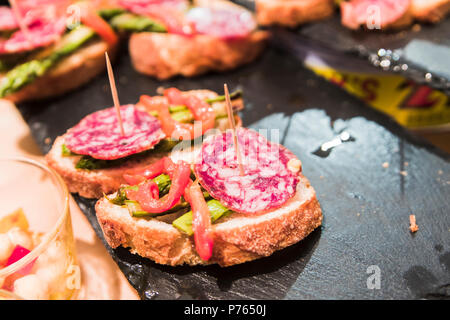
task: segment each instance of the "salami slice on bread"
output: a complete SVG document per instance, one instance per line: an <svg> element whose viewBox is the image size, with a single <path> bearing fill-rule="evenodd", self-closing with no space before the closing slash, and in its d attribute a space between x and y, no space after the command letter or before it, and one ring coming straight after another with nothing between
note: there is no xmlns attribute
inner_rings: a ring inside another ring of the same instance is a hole
<svg viewBox="0 0 450 320"><path fill-rule="evenodd" d="M104 20L94 11L90 18L80 18L84 21L75 25L70 25L68 14L74 10L67 7L72 3L67 0L47 0L43 1L21 1L18 5L21 12L24 29L19 29L19 24L11 7L0 6L0 97L10 100L16 103L31 100L38 100L62 95L83 85L91 80L105 69L104 52L108 52L113 60L117 53L117 41L107 41L94 29L85 25L89 23L104 26L115 36L114 32Z"/></svg>
<svg viewBox="0 0 450 320"><path fill-rule="evenodd" d="M46 156L46 160L49 166L56 170L63 178L67 184L70 192L77 193L86 198L99 198L106 194L114 192L124 183L123 175L126 171L142 168L147 165L152 163L169 154L165 150L155 152L141 153L137 156L132 157L109 167L98 169L77 169L76 167L82 157L80 154L64 155L62 151L68 140L74 140L73 129L69 129L67 133L61 136L57 137L50 151ZM92 144L92 140L82 136L83 141L79 140L80 136L76 134L77 140L68 142L78 144L80 149L75 148L78 152L85 150L93 150L96 154L102 152L96 148L89 148ZM208 90L191 90L185 94L194 95L204 100L214 98L218 96L215 92ZM216 128L223 130L229 127L226 118L216 119ZM95 133L96 126L91 122L87 123L82 121L76 128L76 133L85 126L89 126L86 130L92 129ZM212 107L216 109L220 109L224 108L224 101L212 102ZM243 108L242 98L232 100L237 109ZM108 157L99 157L105 159L112 159L117 157L115 156L111 157L111 147L108 147L105 151ZM154 129L151 129L150 135L158 140L162 137L159 131L152 133ZM117 156L117 150L124 151L129 155L129 148L119 148L114 151ZM139 149L134 149L134 152L143 151L142 144L138 144ZM112 122L116 121L115 114L109 119ZM117 131L112 134L117 138ZM101 140L94 142L99 145ZM237 122L240 123L239 117Z"/></svg>
<svg viewBox="0 0 450 320"><path fill-rule="evenodd" d="M105 198L100 199L96 204L96 210L97 218L109 245L113 248L121 246L129 248L131 252L159 263L173 266L185 264L189 265L218 264L225 267L269 256L276 251L296 243L305 238L322 223L322 212L314 190L305 176L300 176L300 181L293 196L282 206L258 216L238 214L233 214L220 222L213 224L213 235L215 240L212 258L208 261L201 260L195 249L193 237L185 234L173 227L170 220L154 219L145 219L132 217L126 208L112 204Z"/></svg>
<svg viewBox="0 0 450 320"><path fill-rule="evenodd" d="M248 63L256 59L262 52L265 47L269 36L268 32L255 29L256 23L249 11L228 1L216 0L209 1L199 0L194 2L196 7L188 11L184 18L187 25L195 27L195 33L187 35L179 32L172 32L164 33L146 32L132 33L129 42L129 51L133 66L139 72L160 79L166 79L179 75L190 77L202 74L211 71L226 71Z"/></svg>
<svg viewBox="0 0 450 320"><path fill-rule="evenodd" d="M341 10L342 24L351 29L357 29L361 27L372 29L380 29L384 30L391 29L398 29L410 26L416 20L423 22L428 22L435 23L440 21L447 15L450 10L450 0L351 0L342 2L340 5Z"/></svg>
<svg viewBox="0 0 450 320"><path fill-rule="evenodd" d="M292 28L304 24L327 18L331 16L335 9L333 0L256 0L256 14L258 23L265 26L270 25L278 25Z"/></svg>
<svg viewBox="0 0 450 320"><path fill-rule="evenodd" d="M192 205L192 193L185 193L185 197L191 205L192 233L180 227L180 222L189 215L186 208L172 211L154 216L147 216L141 212L137 216L125 205L113 203L111 199L117 198L118 192L99 199L96 205L97 218L109 245L114 248L121 246L130 248L131 252L150 259L158 263L172 266L185 264L194 265L216 263L224 267L242 263L256 259L269 256L276 251L297 243L322 224L322 212L315 193L308 180L302 173L300 160L283 146L270 142L254 131L238 127L236 133L243 160L243 174L239 173L237 159L230 130L208 137L203 143L201 148L193 151L193 155L182 159L193 159L192 166L195 177L204 189L212 199L228 212L214 221L212 208L207 214L214 222L208 232L212 249L207 259L203 259L198 250L198 241L195 214ZM145 183L134 186L134 188L144 188ZM172 157L173 162L177 162L176 157Z"/></svg>

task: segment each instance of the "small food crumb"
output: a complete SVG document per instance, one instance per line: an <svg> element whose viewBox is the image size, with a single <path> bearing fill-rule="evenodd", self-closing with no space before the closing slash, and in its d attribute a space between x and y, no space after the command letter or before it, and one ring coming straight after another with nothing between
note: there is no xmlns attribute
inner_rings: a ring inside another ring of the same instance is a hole
<svg viewBox="0 0 450 320"><path fill-rule="evenodd" d="M443 174L443 171L442 170L438 170L438 174L441 175Z"/></svg>
<svg viewBox="0 0 450 320"><path fill-rule="evenodd" d="M299 172L301 169L301 161L298 159L292 159L288 161L287 166L289 170L295 173Z"/></svg>
<svg viewBox="0 0 450 320"><path fill-rule="evenodd" d="M163 86L159 86L156 91L158 94L163 95L164 93L165 88Z"/></svg>
<svg viewBox="0 0 450 320"><path fill-rule="evenodd" d="M399 172L402 176L406 177L408 175L407 171L401 171Z"/></svg>
<svg viewBox="0 0 450 320"><path fill-rule="evenodd" d="M360 213L358 211L357 216L360 216Z"/></svg>
<svg viewBox="0 0 450 320"><path fill-rule="evenodd" d="M412 28L413 32L419 32L421 30L421 26L418 24L414 24Z"/></svg>
<svg viewBox="0 0 450 320"><path fill-rule="evenodd" d="M404 164L405 166L409 166L409 162L404 162Z"/></svg>
<svg viewBox="0 0 450 320"><path fill-rule="evenodd" d="M383 168L388 168L389 166L389 162L384 162L382 165Z"/></svg>
<svg viewBox="0 0 450 320"><path fill-rule="evenodd" d="M416 219L415 215L410 215L410 231L413 233L417 232L419 229L418 225L416 223Z"/></svg>
<svg viewBox="0 0 450 320"><path fill-rule="evenodd" d="M49 144L51 143L51 139L52 138L48 137L44 139L44 143L48 145Z"/></svg>
<svg viewBox="0 0 450 320"><path fill-rule="evenodd" d="M318 178L323 179L324 179L324 175L323 177L322 175Z"/></svg>

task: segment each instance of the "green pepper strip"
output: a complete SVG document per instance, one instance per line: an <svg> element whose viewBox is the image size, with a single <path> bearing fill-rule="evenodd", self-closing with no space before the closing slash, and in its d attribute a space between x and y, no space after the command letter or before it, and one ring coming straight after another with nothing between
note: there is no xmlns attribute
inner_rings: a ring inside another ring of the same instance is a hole
<svg viewBox="0 0 450 320"><path fill-rule="evenodd" d="M212 98L204 100L208 103L221 102L226 100L225 95L223 95ZM230 94L230 98L231 100L242 97L243 92L241 91L243 90L236 90Z"/></svg>
<svg viewBox="0 0 450 320"><path fill-rule="evenodd" d="M189 235L189 236L193 235L192 222L192 211L189 211L180 217L176 219L172 222L172 225L181 231ZM211 221L214 222L218 219L226 214L232 212L228 208L224 207L218 200L213 199L208 201L207 202L211 217Z"/></svg>

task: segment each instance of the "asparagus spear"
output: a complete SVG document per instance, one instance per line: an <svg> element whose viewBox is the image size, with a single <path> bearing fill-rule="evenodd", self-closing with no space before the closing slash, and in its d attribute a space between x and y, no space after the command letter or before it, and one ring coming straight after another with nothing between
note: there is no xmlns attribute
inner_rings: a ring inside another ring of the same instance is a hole
<svg viewBox="0 0 450 320"><path fill-rule="evenodd" d="M125 10L121 8L106 8L104 9L100 9L98 12L98 13L103 19L108 20L109 20L116 16L125 12Z"/></svg>
<svg viewBox="0 0 450 320"><path fill-rule="evenodd" d="M48 56L44 58L31 60L17 66L8 72L2 80L0 84L0 98L2 98L9 94L16 92L39 77L43 75L63 57L73 52L84 44L94 36L95 32L89 28L82 25L71 31L63 37L57 48Z"/></svg>
<svg viewBox="0 0 450 320"><path fill-rule="evenodd" d="M181 231L184 232L190 236L193 235L192 222L192 211L190 211L173 221L172 225ZM210 212L212 223L218 219L224 215L230 212L230 210L222 205L218 200L213 199L208 201L207 200L207 204Z"/></svg>
<svg viewBox="0 0 450 320"><path fill-rule="evenodd" d="M210 99L207 99L206 102L212 104L210 103L225 101L225 95L221 95ZM241 97L243 93L242 90L236 90L230 94L230 99L232 100Z"/></svg>
<svg viewBox="0 0 450 320"><path fill-rule="evenodd" d="M117 30L121 30L129 32L142 32L146 31L151 32L167 32L167 29L161 24L154 21L147 17L143 16L136 15L129 13L123 13L113 17L110 21L111 26Z"/></svg>
<svg viewBox="0 0 450 320"><path fill-rule="evenodd" d="M169 178L171 177L166 174L161 174L153 179L153 180L158 186L159 192L159 196L161 197L168 193L170 189L171 183L171 179ZM126 201L128 201L126 194L126 190L131 188L136 190L139 186L127 186L125 187L121 187L117 192L116 196L113 198L106 198L112 203L118 205L122 205L127 204ZM136 208L137 208L135 204L132 205Z"/></svg>

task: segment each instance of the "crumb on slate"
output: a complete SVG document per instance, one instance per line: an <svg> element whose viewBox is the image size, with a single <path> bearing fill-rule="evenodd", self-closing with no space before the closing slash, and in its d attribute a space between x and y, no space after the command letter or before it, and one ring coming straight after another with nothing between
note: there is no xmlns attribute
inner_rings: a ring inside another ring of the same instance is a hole
<svg viewBox="0 0 450 320"><path fill-rule="evenodd" d="M410 215L409 220L410 218L410 231L413 233L417 232L419 229L418 225L416 223L416 219L415 215Z"/></svg>
<svg viewBox="0 0 450 320"><path fill-rule="evenodd" d="M407 171L401 171L399 172L402 176L406 177L408 175Z"/></svg>
<svg viewBox="0 0 450 320"><path fill-rule="evenodd" d="M412 28L412 31L415 32L419 32L421 29L421 25L419 24L414 24Z"/></svg>
<svg viewBox="0 0 450 320"><path fill-rule="evenodd" d="M163 95L164 93L165 88L163 86L159 86L156 90L157 94Z"/></svg>
<svg viewBox="0 0 450 320"><path fill-rule="evenodd" d="M382 165L383 168L388 168L389 166L389 162L384 162Z"/></svg>

